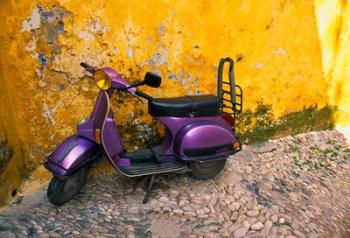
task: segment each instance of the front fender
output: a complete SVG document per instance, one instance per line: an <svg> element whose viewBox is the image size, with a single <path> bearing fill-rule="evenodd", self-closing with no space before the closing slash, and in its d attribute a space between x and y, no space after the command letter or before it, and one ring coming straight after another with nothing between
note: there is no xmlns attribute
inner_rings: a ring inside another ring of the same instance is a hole
<svg viewBox="0 0 350 238"><path fill-rule="evenodd" d="M57 177L64 178L72 174L85 165L93 160L97 158L100 153L100 146L94 142L78 135L75 135L68 138L59 145L57 147L48 158L47 162L43 165Z"/></svg>

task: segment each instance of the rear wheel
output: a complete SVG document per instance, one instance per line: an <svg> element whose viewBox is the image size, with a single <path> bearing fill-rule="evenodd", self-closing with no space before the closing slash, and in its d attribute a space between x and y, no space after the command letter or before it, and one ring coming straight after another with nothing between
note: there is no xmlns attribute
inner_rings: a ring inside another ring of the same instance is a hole
<svg viewBox="0 0 350 238"><path fill-rule="evenodd" d="M190 163L189 166L191 170L191 174L195 179L204 180L212 178L219 174L224 167L226 162L226 158L224 159L212 161L198 162Z"/></svg>
<svg viewBox="0 0 350 238"><path fill-rule="evenodd" d="M51 180L47 190L47 196L49 201L53 204L58 205L62 205L72 199L80 190L84 184L86 180L88 172L88 167L86 166L67 178L65 181L54 176Z"/></svg>

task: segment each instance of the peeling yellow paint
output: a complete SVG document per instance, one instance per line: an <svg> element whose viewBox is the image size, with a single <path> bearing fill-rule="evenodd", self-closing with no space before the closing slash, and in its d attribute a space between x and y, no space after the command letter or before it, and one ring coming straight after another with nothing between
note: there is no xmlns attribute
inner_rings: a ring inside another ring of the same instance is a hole
<svg viewBox="0 0 350 238"><path fill-rule="evenodd" d="M287 113L297 112L311 106L323 107L328 103L327 90L327 83L323 74L313 1L266 0L262 2L256 0L178 1L162 0L124 1L110 0L106 1L58 0L48 0L36 1L23 0L20 4L14 1L3 1L0 7L1 20L6 23L0 30L2 63L7 76L1 76L1 81L6 81L7 91L11 102L19 137L23 144L25 160L29 169L35 167L63 139L74 132L76 123L89 116L98 90L78 63L82 61L100 67L110 65L131 81L142 78L146 71L152 70L162 74L163 84L161 89L143 89L153 96L174 96L188 94L199 94L216 93L216 74L218 61L221 57L230 56L236 60L236 79L245 92L244 109L254 111L259 101L271 106L273 117L279 118ZM122 126L126 124L125 118L134 118L134 110L147 110L146 106L137 104L137 100L128 99L122 104L118 102L117 117L118 123ZM142 115L140 121L150 122L149 115ZM147 126L138 129L147 131Z"/></svg>

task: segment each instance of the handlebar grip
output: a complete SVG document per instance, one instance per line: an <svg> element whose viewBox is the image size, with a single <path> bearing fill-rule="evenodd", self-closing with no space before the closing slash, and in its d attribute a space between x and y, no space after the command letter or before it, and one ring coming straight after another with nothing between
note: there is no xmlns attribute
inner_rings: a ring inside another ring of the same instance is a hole
<svg viewBox="0 0 350 238"><path fill-rule="evenodd" d="M88 71L92 73L96 72L95 71L95 68L87 64L88 63L81 62L80 65L81 66L87 70Z"/></svg>
<svg viewBox="0 0 350 238"><path fill-rule="evenodd" d="M83 62L81 62L80 65L81 66L84 68L88 68L89 66L89 65Z"/></svg>

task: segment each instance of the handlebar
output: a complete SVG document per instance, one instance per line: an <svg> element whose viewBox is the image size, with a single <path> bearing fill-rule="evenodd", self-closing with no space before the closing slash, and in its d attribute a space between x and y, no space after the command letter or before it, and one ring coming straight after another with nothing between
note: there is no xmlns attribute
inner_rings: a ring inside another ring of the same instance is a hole
<svg viewBox="0 0 350 238"><path fill-rule="evenodd" d="M140 97L144 98L148 100L152 100L153 98L145 93L141 91L137 90L133 93L136 95ZM87 63L81 62L80 65L81 66L91 73L95 73L96 69L92 66L88 65ZM128 90L130 88L141 85L140 83L136 83L136 84L129 86L131 87L127 87L121 90L125 91L123 90Z"/></svg>
<svg viewBox="0 0 350 238"><path fill-rule="evenodd" d="M145 93L141 91L137 90L135 93L135 95L139 96L140 97L144 98L148 100L152 100L153 98Z"/></svg>
<svg viewBox="0 0 350 238"><path fill-rule="evenodd" d="M81 66L91 73L95 73L95 71L96 71L94 67L87 64L88 63L81 62L80 65Z"/></svg>

